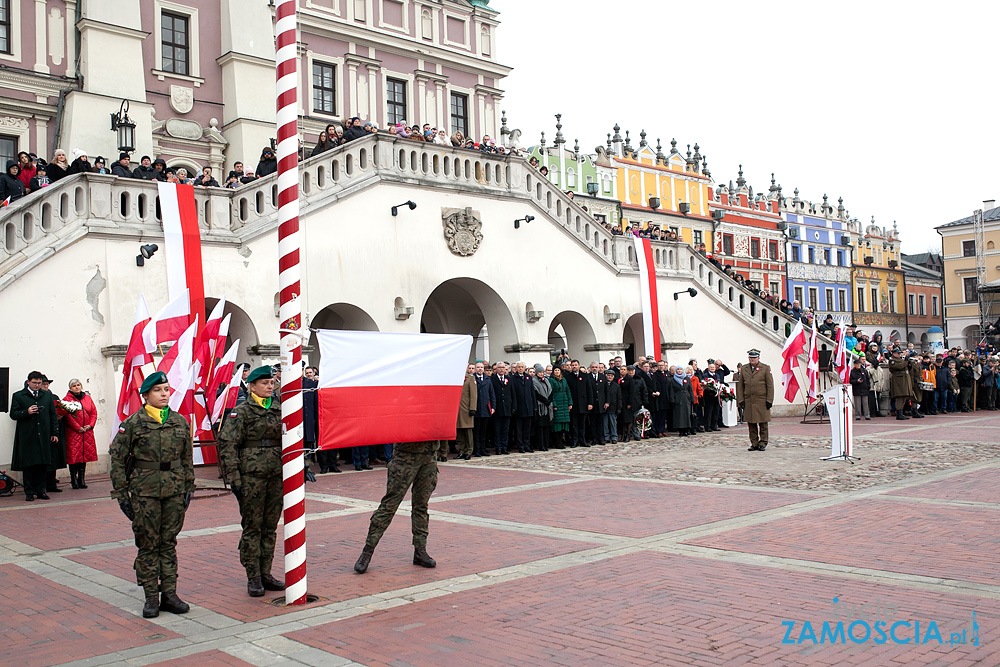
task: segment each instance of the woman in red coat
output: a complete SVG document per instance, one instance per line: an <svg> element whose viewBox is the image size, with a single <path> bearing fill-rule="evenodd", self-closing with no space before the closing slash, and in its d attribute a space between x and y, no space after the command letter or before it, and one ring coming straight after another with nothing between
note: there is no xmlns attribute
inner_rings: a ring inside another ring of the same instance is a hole
<svg viewBox="0 0 1000 667"><path fill-rule="evenodd" d="M69 391L62 400L63 403L78 403L82 408L74 412L70 412L57 405L57 411L64 420L66 436L66 460L70 471L72 489L86 489L85 477L86 463L97 461L97 449L93 430L97 420L96 406L88 393L84 392L80 379L72 379L69 384Z"/></svg>

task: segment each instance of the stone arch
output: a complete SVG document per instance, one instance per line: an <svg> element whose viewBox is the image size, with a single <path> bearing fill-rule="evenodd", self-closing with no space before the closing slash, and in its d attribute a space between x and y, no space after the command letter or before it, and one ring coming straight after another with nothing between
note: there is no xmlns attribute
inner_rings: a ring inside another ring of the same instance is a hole
<svg viewBox="0 0 1000 667"><path fill-rule="evenodd" d="M911 331L907 333L907 342L910 343L916 343L916 336L915 332Z"/></svg>
<svg viewBox="0 0 1000 667"><path fill-rule="evenodd" d="M364 310L352 304L341 302L326 306L310 319L309 326L314 329L348 330L353 331L379 331L378 327L374 319ZM319 347L315 331L310 334L310 345L316 350L308 355L310 364L318 366L320 357Z"/></svg>
<svg viewBox="0 0 1000 667"><path fill-rule="evenodd" d="M926 332L921 335L920 341L921 343L921 351L925 351L929 349L930 345L929 344L929 336Z"/></svg>
<svg viewBox="0 0 1000 667"><path fill-rule="evenodd" d="M645 356L645 339L641 312L631 315L626 321L623 332L623 343L625 346L625 360L627 364L632 364L638 356ZM662 328L660 330L660 337L661 343L666 340Z"/></svg>
<svg viewBox="0 0 1000 667"><path fill-rule="evenodd" d="M981 327L977 323L966 327L961 331L964 339L964 343L956 343L962 345L967 349L974 350L979 343L981 332Z"/></svg>
<svg viewBox="0 0 1000 667"><path fill-rule="evenodd" d="M432 333L468 334L475 338L471 354L472 359L500 360L505 358L505 347L515 345L519 342L517 329L509 307L503 299L492 287L477 279L462 277L445 280L431 291L420 312L420 332Z"/></svg>
<svg viewBox="0 0 1000 667"><path fill-rule="evenodd" d="M240 348L237 353L237 363L252 363L251 355L247 350L251 347L260 344L256 328L250 316L239 306L227 300L223 313L230 316L230 321L226 346L227 350L238 338L240 342ZM205 297L206 312L202 320L204 322L221 299L212 297ZM221 358L224 351L216 355Z"/></svg>
<svg viewBox="0 0 1000 667"><path fill-rule="evenodd" d="M596 335L590 322L580 313L573 311L563 311L552 318L548 330L547 342L557 349L565 348L570 357L587 363L598 356L597 352L586 352L585 346L592 345L597 343Z"/></svg>

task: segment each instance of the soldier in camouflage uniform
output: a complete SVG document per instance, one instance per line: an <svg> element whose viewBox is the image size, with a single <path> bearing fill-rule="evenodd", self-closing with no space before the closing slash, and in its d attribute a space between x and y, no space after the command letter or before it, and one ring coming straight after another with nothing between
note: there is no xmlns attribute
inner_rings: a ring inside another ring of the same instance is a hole
<svg viewBox="0 0 1000 667"><path fill-rule="evenodd" d="M275 396L272 367L265 366L252 371L248 377L248 400L229 412L219 437L218 454L223 470L240 505L243 532L239 544L240 561L246 570L248 581L247 589L250 596L259 597L265 595L265 590L278 591L285 590L284 582L273 577L271 571L276 541L276 527L281 514L283 493L281 446L282 427L280 402Z"/></svg>
<svg viewBox="0 0 1000 667"><path fill-rule="evenodd" d="M429 519L428 503L437 483L438 470L435 456L440 444L438 440L396 444L391 462L388 466L387 491L370 520L370 526L363 552L354 566L355 571L360 574L366 572L375 548L390 523L406 493L412 485L411 512L414 551L413 564L429 568L436 567L436 562L426 552Z"/></svg>
<svg viewBox="0 0 1000 667"><path fill-rule="evenodd" d="M143 616L149 618L158 616L160 610L180 614L187 612L190 607L176 596L177 573L176 538L181 530L194 487L192 440L189 424L183 417L168 408L169 387L166 375L157 371L144 381L140 390L146 405L122 423L110 449L112 495L131 522L138 551L134 564L138 584L143 588L145 595ZM127 462L130 457L134 457L132 466Z"/></svg>

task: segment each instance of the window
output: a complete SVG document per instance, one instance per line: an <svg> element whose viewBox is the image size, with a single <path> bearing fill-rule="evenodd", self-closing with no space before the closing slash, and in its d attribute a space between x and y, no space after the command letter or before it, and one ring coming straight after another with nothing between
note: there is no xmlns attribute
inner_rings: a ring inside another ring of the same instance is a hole
<svg viewBox="0 0 1000 667"><path fill-rule="evenodd" d="M888 288L888 312L895 313L896 311L896 291L892 288Z"/></svg>
<svg viewBox="0 0 1000 667"><path fill-rule="evenodd" d="M354 0L354 5L355 21L365 21L366 15L366 0Z"/></svg>
<svg viewBox="0 0 1000 667"><path fill-rule="evenodd" d="M0 53L9 54L13 53L11 36L11 30L12 26L10 0L0 0Z"/></svg>
<svg viewBox="0 0 1000 667"><path fill-rule="evenodd" d="M334 65L316 62L313 65L313 111L334 115L336 111L335 103L336 95L336 81L335 77L336 69Z"/></svg>
<svg viewBox="0 0 1000 667"><path fill-rule="evenodd" d="M838 289L838 305L837 310L844 311L846 310L846 289Z"/></svg>
<svg viewBox="0 0 1000 667"><path fill-rule="evenodd" d="M387 104L387 122L391 125L395 125L405 121L407 116L406 99L406 82L391 78L387 80L387 92L386 96Z"/></svg>
<svg viewBox="0 0 1000 667"><path fill-rule="evenodd" d="M18 152L18 138L4 135L0 135L0 163L6 165L8 161L14 161Z"/></svg>
<svg viewBox="0 0 1000 667"><path fill-rule="evenodd" d="M835 306L833 293L833 289L827 288L825 291L825 296L826 300L825 305L825 309L830 310L836 310Z"/></svg>
<svg viewBox="0 0 1000 667"><path fill-rule="evenodd" d="M879 293L877 287L871 287L871 312L878 312L879 300Z"/></svg>
<svg viewBox="0 0 1000 667"><path fill-rule="evenodd" d="M975 241L973 240L962 241L962 247L963 257L970 257L975 256Z"/></svg>
<svg viewBox="0 0 1000 667"><path fill-rule="evenodd" d="M921 316L926 316L926 295L918 295L918 314Z"/></svg>
<svg viewBox="0 0 1000 667"><path fill-rule="evenodd" d="M858 285L857 290L857 297L854 310L858 312L864 311L864 288Z"/></svg>
<svg viewBox="0 0 1000 667"><path fill-rule="evenodd" d="M937 317L939 314L939 299L937 295L932 295L932 316Z"/></svg>
<svg viewBox="0 0 1000 667"><path fill-rule="evenodd" d="M803 288L797 285L794 289L794 300L799 302L800 306L801 306L803 298Z"/></svg>
<svg viewBox="0 0 1000 667"><path fill-rule="evenodd" d="M965 303L978 303L977 284L977 278L973 277L963 278L964 298Z"/></svg>
<svg viewBox="0 0 1000 667"><path fill-rule="evenodd" d="M760 239L750 239L750 251L751 257L756 258L760 257Z"/></svg>
<svg viewBox="0 0 1000 667"><path fill-rule="evenodd" d="M815 251L814 247L809 246L811 247L808 247L808 263L813 264L815 263Z"/></svg>
<svg viewBox="0 0 1000 667"><path fill-rule="evenodd" d="M824 264L829 265L830 265L830 261L831 257L830 248L829 250L828 248L823 250L824 256Z"/></svg>
<svg viewBox="0 0 1000 667"><path fill-rule="evenodd" d="M770 241L768 244L768 248L769 258L773 261L778 261L778 243L775 241Z"/></svg>
<svg viewBox="0 0 1000 667"><path fill-rule="evenodd" d="M792 262L800 262L800 257L799 246L795 245L791 246Z"/></svg>
<svg viewBox="0 0 1000 667"><path fill-rule="evenodd" d="M703 232L700 230L693 230L693 241L696 246L703 243Z"/></svg>
<svg viewBox="0 0 1000 667"><path fill-rule="evenodd" d="M779 293L779 282L771 281L770 284L770 294L773 296L777 296Z"/></svg>
<svg viewBox="0 0 1000 667"><path fill-rule="evenodd" d="M908 293L908 312L911 316L916 314L915 299L915 295L912 293Z"/></svg>
<svg viewBox="0 0 1000 667"><path fill-rule="evenodd" d="M809 307L813 309L818 309L818 288L809 288Z"/></svg>
<svg viewBox="0 0 1000 667"><path fill-rule="evenodd" d="M723 254L728 255L733 255L733 236L730 234L724 234L723 237Z"/></svg>
<svg viewBox="0 0 1000 667"><path fill-rule="evenodd" d="M603 225L607 223L607 216L604 214L594 214L593 216L596 221Z"/></svg>
<svg viewBox="0 0 1000 667"><path fill-rule="evenodd" d="M843 266L844 264L843 250L838 250L837 253L837 266Z"/></svg>
<svg viewBox="0 0 1000 667"><path fill-rule="evenodd" d="M451 109L451 128L452 132L461 132L463 136L468 136L468 99L467 95L455 93L451 93L450 99Z"/></svg>
<svg viewBox="0 0 1000 667"><path fill-rule="evenodd" d="M189 75L189 38L188 17L163 11L161 25L162 71L185 75Z"/></svg>

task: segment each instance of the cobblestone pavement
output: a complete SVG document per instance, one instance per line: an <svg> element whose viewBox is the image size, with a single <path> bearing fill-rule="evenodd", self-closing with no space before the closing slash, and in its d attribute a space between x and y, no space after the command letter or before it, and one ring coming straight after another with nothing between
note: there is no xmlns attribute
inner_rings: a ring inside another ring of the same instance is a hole
<svg viewBox="0 0 1000 667"><path fill-rule="evenodd" d="M87 491L70 491L28 504L19 496L0 499L0 617L7 663L21 665L287 665L400 667L602 665L1000 665L1000 584L995 556L1000 545L1000 414L976 414L902 422L879 420L857 423L856 464L826 461L829 425L776 420L767 452L748 452L742 427L714 434L443 463L433 502L429 551L439 562L434 570L412 566L408 509L404 504L363 577L350 569L363 543L368 518L385 487L385 469L322 475L306 489L309 589L320 600L304 607L284 607L248 597L236 550L240 527L235 501L220 486L214 468L199 468L200 485L178 543L180 596L193 605L190 614L144 619L131 565L134 549L127 524L109 495L108 479L93 478Z"/></svg>

